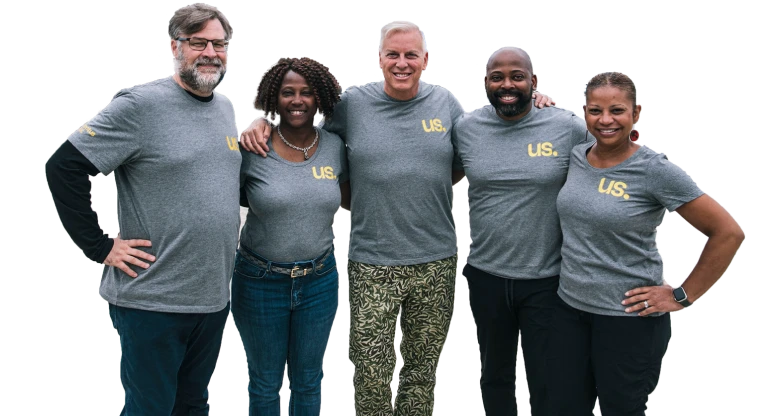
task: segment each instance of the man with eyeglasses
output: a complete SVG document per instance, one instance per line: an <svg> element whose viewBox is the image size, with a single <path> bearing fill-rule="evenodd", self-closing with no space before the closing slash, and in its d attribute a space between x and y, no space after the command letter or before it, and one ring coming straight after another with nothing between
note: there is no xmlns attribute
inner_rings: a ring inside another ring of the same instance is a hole
<svg viewBox="0 0 768 416"><path fill-rule="evenodd" d="M124 415L208 415L207 386L218 358L224 326L229 312L229 285L238 238L239 222L239 169L241 164L233 107L226 97L212 92L225 74L228 42L233 30L222 13L208 5L196 4L177 10L168 25L175 62L174 76L119 91L107 107L72 134L45 165L49 186L65 230L90 259L105 264L99 294L109 302L109 313L122 345L121 378L125 392ZM120 234L110 239L99 227L96 213L91 209L89 176L114 171L117 188Z"/></svg>

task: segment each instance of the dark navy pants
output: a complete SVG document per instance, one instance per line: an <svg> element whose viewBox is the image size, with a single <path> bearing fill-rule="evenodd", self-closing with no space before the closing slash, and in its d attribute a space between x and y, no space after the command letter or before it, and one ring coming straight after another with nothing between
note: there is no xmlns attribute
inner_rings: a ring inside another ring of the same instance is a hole
<svg viewBox="0 0 768 416"><path fill-rule="evenodd" d="M548 362L548 383L552 416L592 416L597 397L602 416L645 416L646 404L649 395L655 388L659 380L662 360L671 336L671 326L669 313L656 317L618 316L599 315L575 309L558 298L552 323L551 344Z"/></svg>
<svg viewBox="0 0 768 416"><path fill-rule="evenodd" d="M125 404L121 414L127 416L151 416L180 415L189 416L208 415L208 394L207 387L215 367L219 352L224 328L229 311L229 305L216 313L173 313L157 312L121 307L110 304L109 309L114 327L119 333L122 353L121 364L121 378L125 393Z"/></svg>
<svg viewBox="0 0 768 416"><path fill-rule="evenodd" d="M547 401L546 374L545 370L551 317L558 298L557 293L559 276L535 279L507 279L489 274L467 264L463 272L469 283L470 303L476 325L482 366L480 383L485 413L489 416L514 416L518 415L515 395L516 365L518 336L521 340L530 397L532 416L541 416L546 414Z"/></svg>

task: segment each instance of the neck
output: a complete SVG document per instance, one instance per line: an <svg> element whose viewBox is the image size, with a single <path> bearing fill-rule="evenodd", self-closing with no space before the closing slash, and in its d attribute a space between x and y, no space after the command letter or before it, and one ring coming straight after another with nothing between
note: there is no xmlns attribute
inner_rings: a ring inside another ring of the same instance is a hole
<svg viewBox="0 0 768 416"><path fill-rule="evenodd" d="M286 141L298 147L305 147L314 141L317 133L313 124L303 125L299 127L294 127L281 121L280 126L280 132Z"/></svg>
<svg viewBox="0 0 768 416"><path fill-rule="evenodd" d="M401 101L406 101L410 100L414 98L418 95L419 89L419 83L417 82L414 88L406 91L400 91L393 89L385 83L384 86L384 91L387 96L396 100Z"/></svg>
<svg viewBox="0 0 768 416"><path fill-rule="evenodd" d="M634 143L628 138L625 140L621 141L615 145L611 146L603 144L599 141L596 142L590 153L595 160L607 162L620 163L629 158L640 146Z"/></svg>

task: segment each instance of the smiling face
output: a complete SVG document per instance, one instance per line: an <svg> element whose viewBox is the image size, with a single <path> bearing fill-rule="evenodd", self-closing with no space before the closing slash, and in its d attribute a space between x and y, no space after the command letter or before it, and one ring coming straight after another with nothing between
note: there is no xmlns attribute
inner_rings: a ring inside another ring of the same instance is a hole
<svg viewBox="0 0 768 416"><path fill-rule="evenodd" d="M200 51L191 50L187 41L178 42L172 39L172 49L175 59L176 75L186 89L198 94L206 96L211 94L213 90L221 80L226 72L227 51L217 52L213 50L213 45L210 41L204 50ZM208 21L203 29L193 34L185 34L181 37L196 37L211 40L225 39L226 33L221 23L217 18Z"/></svg>
<svg viewBox="0 0 768 416"><path fill-rule="evenodd" d="M532 74L531 65L527 57L513 49L504 49L495 53L488 62L485 80L485 87L488 99L500 117L506 120L517 120L523 117L530 111L532 104L531 100L533 92L537 84L537 77Z"/></svg>
<svg viewBox="0 0 768 416"><path fill-rule="evenodd" d="M633 125L638 122L641 108L640 104L635 107L627 92L611 85L607 85L590 90L587 95L587 102L584 108L586 125L589 131L598 141L600 145L612 147L623 144L628 141Z"/></svg>
<svg viewBox="0 0 768 416"><path fill-rule="evenodd" d="M317 111L317 105L314 92L304 77L290 70L284 76L279 92L277 100L277 110L280 117L280 121L281 125L289 126L296 129L313 125L314 116Z"/></svg>
<svg viewBox="0 0 768 416"><path fill-rule="evenodd" d="M406 32L394 32L385 39L379 54L380 66L383 72L385 81L384 90L387 95L398 100L408 100L413 98L418 94L420 77L423 70L427 68L428 53L424 52L422 36L419 31L410 31Z"/></svg>

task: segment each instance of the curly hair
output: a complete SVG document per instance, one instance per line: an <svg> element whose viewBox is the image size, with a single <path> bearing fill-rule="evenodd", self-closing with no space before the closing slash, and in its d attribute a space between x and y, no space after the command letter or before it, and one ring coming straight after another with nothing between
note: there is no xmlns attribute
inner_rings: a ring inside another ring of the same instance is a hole
<svg viewBox="0 0 768 416"><path fill-rule="evenodd" d="M316 100L319 112L324 116L329 118L333 115L334 105L340 101L341 88L335 77L329 72L328 68L316 61L309 58L304 57L299 59L295 58L282 58L271 68L265 73L259 85L254 105L256 109L263 110L274 121L277 108L277 104L279 93L285 75L289 70L303 76L312 89Z"/></svg>
<svg viewBox="0 0 768 416"><path fill-rule="evenodd" d="M607 73L602 73L595 76L590 80L586 86L585 95L586 96L595 89L605 86L612 86L627 93L628 97L632 103L633 107L636 107L636 89L634 83L627 75L617 72L605 72Z"/></svg>

